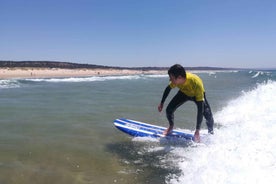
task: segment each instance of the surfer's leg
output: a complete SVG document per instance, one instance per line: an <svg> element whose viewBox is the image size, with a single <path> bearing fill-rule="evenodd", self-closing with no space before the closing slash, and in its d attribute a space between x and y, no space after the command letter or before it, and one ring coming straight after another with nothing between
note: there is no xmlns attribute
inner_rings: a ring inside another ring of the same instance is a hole
<svg viewBox="0 0 276 184"><path fill-rule="evenodd" d="M171 127L172 126L174 125L174 113L177 108L181 105L188 100L186 95L179 91L178 92L173 98L168 105L166 109L166 112L167 118Z"/></svg>
<svg viewBox="0 0 276 184"><path fill-rule="evenodd" d="M206 98L205 93L204 94L204 114L203 112L204 117L206 120L206 124L208 128L208 133L213 134L213 129L214 121L212 113L211 108Z"/></svg>

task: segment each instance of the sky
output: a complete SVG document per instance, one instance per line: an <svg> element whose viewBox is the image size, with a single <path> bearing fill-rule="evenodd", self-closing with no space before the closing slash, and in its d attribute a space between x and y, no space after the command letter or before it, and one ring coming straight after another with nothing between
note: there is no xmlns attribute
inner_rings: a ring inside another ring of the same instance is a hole
<svg viewBox="0 0 276 184"><path fill-rule="evenodd" d="M276 68L276 0L271 0L0 0L0 60L25 61L57 61L114 66L136 67L147 66L154 66L167 67L177 63L187 67L205 66L220 67L259 68Z"/></svg>

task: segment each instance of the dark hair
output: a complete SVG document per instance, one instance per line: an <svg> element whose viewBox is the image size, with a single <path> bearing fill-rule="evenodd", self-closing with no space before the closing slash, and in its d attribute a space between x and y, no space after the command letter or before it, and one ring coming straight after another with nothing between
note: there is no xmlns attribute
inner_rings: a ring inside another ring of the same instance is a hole
<svg viewBox="0 0 276 184"><path fill-rule="evenodd" d="M169 70L168 71L168 75L171 75L175 77L176 78L180 76L184 77L185 79L186 77L186 72L184 68L184 67L179 64L174 64L176 65L171 66Z"/></svg>

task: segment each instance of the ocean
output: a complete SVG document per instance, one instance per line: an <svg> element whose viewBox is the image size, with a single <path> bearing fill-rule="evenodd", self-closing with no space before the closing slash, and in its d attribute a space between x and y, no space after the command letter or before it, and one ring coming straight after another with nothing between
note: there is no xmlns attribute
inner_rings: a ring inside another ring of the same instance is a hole
<svg viewBox="0 0 276 184"><path fill-rule="evenodd" d="M239 70L241 71L207 71L195 72L203 79L207 98L212 109L215 121L215 134L209 137L207 142L186 144L162 141L157 139L143 138L133 138L117 130L113 124L114 119L121 118L127 118L168 127L165 112L157 112L157 107L161 99L163 92L169 81L168 75L144 75L71 78L25 79L0 80L0 184L27 184L31 183L42 184L67 184L71 183L82 184L109 184L114 183L127 184L131 183L140 184L150 183L167 184L196 184L200 183L211 184L218 183L237 184L274 183L276 175L276 79L276 71ZM194 131L196 118L196 106L191 102L187 102L178 109L175 114L175 128ZM169 101L178 90L171 91L165 103L166 106ZM202 132L206 131L205 120L202 124Z"/></svg>

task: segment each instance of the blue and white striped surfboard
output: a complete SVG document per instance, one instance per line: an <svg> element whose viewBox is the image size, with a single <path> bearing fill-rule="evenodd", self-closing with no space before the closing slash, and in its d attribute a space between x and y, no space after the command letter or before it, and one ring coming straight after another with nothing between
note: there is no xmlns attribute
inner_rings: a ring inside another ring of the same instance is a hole
<svg viewBox="0 0 276 184"><path fill-rule="evenodd" d="M164 137L163 132L167 129L164 127L158 126L133 120L122 118L120 119L118 119L114 120L114 124L116 128L117 128L123 132L135 137L147 137L158 138L162 137L173 138L179 138L189 140L193 140L193 134L189 133L185 133L184 131L173 130L169 135L165 136Z"/></svg>

